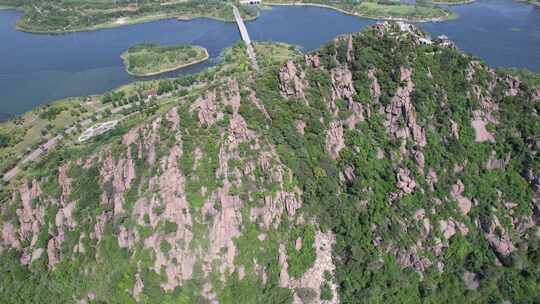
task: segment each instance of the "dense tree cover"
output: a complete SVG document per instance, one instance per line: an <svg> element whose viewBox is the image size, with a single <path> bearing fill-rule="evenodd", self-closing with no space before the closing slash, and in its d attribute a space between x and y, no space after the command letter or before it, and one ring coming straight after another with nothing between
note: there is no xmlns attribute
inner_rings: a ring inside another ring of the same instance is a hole
<svg viewBox="0 0 540 304"><path fill-rule="evenodd" d="M46 105L43 109L41 113L39 115L40 118L45 119L50 121L55 119L59 114L66 110L66 108L62 106Z"/></svg>
<svg viewBox="0 0 540 304"><path fill-rule="evenodd" d="M278 92L274 75L269 74L259 78L256 88L258 95L264 100L272 120L270 130L266 132L277 146L285 163L293 169L298 180L303 186L305 204L326 226L337 234L336 258L341 300L345 303L383 302L402 303L463 301L461 302L500 302L504 300L519 302L531 302L539 298L540 268L536 262L539 257L536 245L539 239L532 234L528 240L530 246L525 251L512 255L503 268L497 265L497 256L487 243L481 232L451 239L448 251L444 256L444 272L428 271L421 276L415 271L401 268L393 255L381 251L374 244L374 225L384 240L397 244L411 244L418 236L418 230L410 229L403 231L397 223L409 221L415 208L433 209L433 199L445 199L447 188L456 179L452 175L454 165L466 163L466 169L461 175L469 196L478 201L479 206L470 217L489 218L497 207L499 216L505 212L497 198L497 193L502 193L507 200L517 203L519 212L531 214L531 188L523 176L524 172L539 165L539 158L531 158L528 141L540 132L537 109L529 109L538 105L525 102L528 91L514 97L504 96L499 89L494 98L501 102L503 115L496 129L498 139L496 144L476 143L470 123L470 107L477 107L478 101L463 94L472 84L465 79L465 71L471 60L453 49L415 46L408 40L397 43L393 38L379 39L369 32L354 38L354 62L350 64L358 93L357 101L366 103L367 70L375 67L382 90L381 102L387 104L395 91L400 66L409 66L415 71L413 78L415 85L413 101L422 125L436 125L428 131L428 145L424 150L427 166L433 166L443 186L434 192L423 191L389 204L388 195L395 187L396 161L377 158L377 149L382 148L386 155L398 155L396 142L388 138L381 115L372 110L370 119L360 124L356 130L346 131L347 146L338 162L332 161L324 151L325 130L331 120L326 104L330 94L331 86L328 73L307 69L311 85L308 98L310 104L307 108L300 102L284 101ZM483 166L492 148L503 153L512 152L512 162L505 170L487 171ZM328 68L336 67L344 56L339 54L341 47L331 45L321 51L321 62ZM465 269L479 274L481 284L477 290L471 292L465 288L462 277ZM351 164L355 169L355 179L343 187L338 173ZM450 119L460 123L460 139L449 140ZM296 120L303 120L307 124L305 136L298 135L294 127ZM251 127L263 129L260 118L248 115L248 121ZM447 216L462 217L445 207L436 218L443 219ZM539 80L537 75L528 80L531 85ZM415 178L425 186L421 176L416 171Z"/></svg>
<svg viewBox="0 0 540 304"><path fill-rule="evenodd" d="M11 144L12 138L9 134L1 133L0 134L0 148L8 147Z"/></svg>

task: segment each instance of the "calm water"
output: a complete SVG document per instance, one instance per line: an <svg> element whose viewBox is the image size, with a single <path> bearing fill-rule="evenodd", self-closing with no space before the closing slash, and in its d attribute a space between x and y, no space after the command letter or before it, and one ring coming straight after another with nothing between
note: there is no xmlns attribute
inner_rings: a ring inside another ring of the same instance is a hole
<svg viewBox="0 0 540 304"><path fill-rule="evenodd" d="M137 79L125 73L120 57L121 53L131 45L143 42L150 42L166 44L188 43L204 46L210 51L211 59L205 63L167 74L169 76L185 73L193 73L218 62L221 51L241 39L235 24L203 19L188 21L167 20L91 32L56 35L37 35L14 31L14 25L21 13L10 10L0 11L0 120L8 114L19 114L39 104L69 96L77 96L100 93ZM433 35L445 34L455 41L460 48L481 58L494 66L523 67L540 72L540 9L529 5L508 0L485 0L469 5L451 7L462 17L454 21L420 25ZM310 7L277 7L272 10L262 12L260 18L246 24L253 40L278 41L298 45L305 51L313 50L341 33L358 31L374 21L341 14L332 10Z"/></svg>

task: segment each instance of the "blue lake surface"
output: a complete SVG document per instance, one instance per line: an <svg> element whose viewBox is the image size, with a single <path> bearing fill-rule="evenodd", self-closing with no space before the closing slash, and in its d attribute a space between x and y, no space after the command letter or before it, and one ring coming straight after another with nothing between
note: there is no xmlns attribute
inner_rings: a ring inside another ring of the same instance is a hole
<svg viewBox="0 0 540 304"><path fill-rule="evenodd" d="M167 44L185 43L198 45L208 48L211 58L207 62L166 74L168 76L196 72L219 62L220 53L240 39L236 24L201 18L189 21L166 20L95 31L54 35L32 34L16 31L14 26L21 13L13 10L0 10L0 118L20 114L40 104L65 97L97 94L139 79L128 75L125 70L119 55L132 45L144 42ZM493 66L526 68L540 73L540 8L511 0L481 0L471 4L450 7L460 15L459 19L445 22L422 23L418 24L432 35L446 34L463 50L481 58ZM259 41L277 41L297 45L304 51L309 51L317 48L341 33L356 32L376 21L343 14L333 10L314 7L276 7L271 10L263 10L259 18L246 24L252 39Z"/></svg>

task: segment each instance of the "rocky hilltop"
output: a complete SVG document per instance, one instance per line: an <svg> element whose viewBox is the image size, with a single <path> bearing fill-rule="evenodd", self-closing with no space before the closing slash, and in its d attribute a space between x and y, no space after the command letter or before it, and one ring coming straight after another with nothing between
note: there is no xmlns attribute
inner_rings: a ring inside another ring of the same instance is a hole
<svg viewBox="0 0 540 304"><path fill-rule="evenodd" d="M340 36L320 50L253 74L240 71L222 74L155 113L144 115L135 123L125 123L112 135L81 146L61 148L25 172L7 188L8 195L1 205L0 234L0 297L4 303L40 302L115 303L269 303L460 302L531 303L540 298L540 160L537 153L540 148L540 76L524 72L495 71L477 59L462 53L446 38L432 39L416 27L401 23L380 23L356 34Z"/></svg>

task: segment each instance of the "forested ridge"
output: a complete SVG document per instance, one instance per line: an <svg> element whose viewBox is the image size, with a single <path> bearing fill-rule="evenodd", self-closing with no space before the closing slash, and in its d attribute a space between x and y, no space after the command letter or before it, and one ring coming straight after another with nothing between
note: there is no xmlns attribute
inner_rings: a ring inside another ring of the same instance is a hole
<svg viewBox="0 0 540 304"><path fill-rule="evenodd" d="M535 303L540 297L540 160L537 153L540 148L540 76L521 70L493 70L477 58L462 53L446 37L431 38L415 26L403 23L380 23L354 34L340 36L315 52L275 59L285 48L259 49L261 71L253 71L240 45L226 53L224 65L191 78L165 80L159 93L172 101L155 105L122 122L117 129L81 145L66 145L26 170L2 191L0 230L0 297L7 303L36 302L47 298L56 303L77 300L93 303L452 303ZM108 94L103 102L118 102L117 94Z"/></svg>

